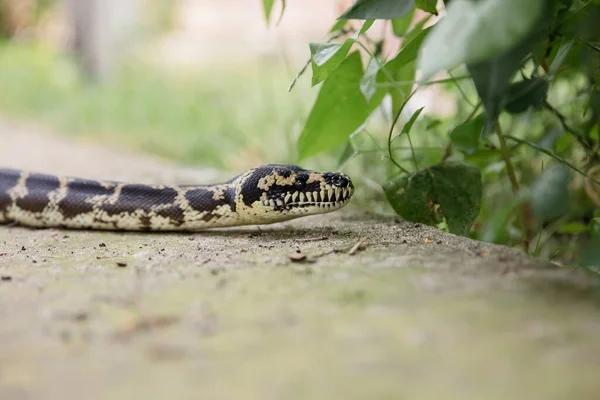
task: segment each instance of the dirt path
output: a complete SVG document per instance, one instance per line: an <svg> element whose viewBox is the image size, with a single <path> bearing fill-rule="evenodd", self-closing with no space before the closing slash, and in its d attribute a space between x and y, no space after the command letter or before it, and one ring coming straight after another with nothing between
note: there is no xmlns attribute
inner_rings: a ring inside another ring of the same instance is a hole
<svg viewBox="0 0 600 400"><path fill-rule="evenodd" d="M232 229L191 234L128 234L0 228L0 399L338 399L509 399L596 399L600 394L600 323L592 283L578 273L533 260L511 249L483 244L410 223L398 222L349 208L337 213L261 228ZM0 164L59 173L149 181L215 180L218 172L183 170L161 160L111 151L91 145L67 143L19 126L19 133L0 124ZM303 262L293 262L289 254L302 254L308 258Z"/></svg>

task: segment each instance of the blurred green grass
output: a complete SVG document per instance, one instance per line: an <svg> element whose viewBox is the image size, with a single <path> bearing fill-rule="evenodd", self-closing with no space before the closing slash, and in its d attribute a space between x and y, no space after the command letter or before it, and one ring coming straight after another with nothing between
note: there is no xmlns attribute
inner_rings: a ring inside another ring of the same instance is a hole
<svg viewBox="0 0 600 400"><path fill-rule="evenodd" d="M8 42L0 44L0 112L5 116L23 118L46 125L55 131L120 147L125 146L169 158L183 164L208 165L224 168L242 169L263 162L295 162L295 142L316 93L306 85L298 85L290 94L286 91L295 71L290 71L278 60L243 62L223 67L198 69L164 68L139 60L126 62L112 78L101 85L86 81L72 59L40 44L17 44Z"/></svg>

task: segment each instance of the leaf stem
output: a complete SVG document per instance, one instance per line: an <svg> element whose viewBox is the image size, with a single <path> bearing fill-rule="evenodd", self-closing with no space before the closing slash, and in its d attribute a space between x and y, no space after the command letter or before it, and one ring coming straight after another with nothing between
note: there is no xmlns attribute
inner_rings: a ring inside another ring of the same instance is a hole
<svg viewBox="0 0 600 400"><path fill-rule="evenodd" d="M514 168L510 160L510 156L506 144L505 137L502 131L499 121L496 121L496 132L499 139L502 154L506 165L507 171L512 188L514 194L518 193L519 189L519 185L516 176Z"/></svg>
<svg viewBox="0 0 600 400"><path fill-rule="evenodd" d="M409 144L412 155L413 162L415 167L415 170L419 171L419 167L415 152L409 132L406 133L408 140Z"/></svg>
<svg viewBox="0 0 600 400"><path fill-rule="evenodd" d="M517 195L519 191L519 186L514 167L510 159L506 142L499 120L496 120L496 132L499 139L501 150L507 170L507 174L511 183L512 189L514 194ZM529 239L529 230L527 225L525 205L521 205L518 217L519 223L522 232L524 248L528 253L530 240Z"/></svg>
<svg viewBox="0 0 600 400"><path fill-rule="evenodd" d="M470 76L460 76L453 78L448 78L428 81L424 83L419 83L420 86L429 86L437 84L441 84L455 82L461 80L470 79ZM418 82L414 80L410 81L397 81L395 80L391 82L381 82L376 84L377 87L385 87L406 86L412 86Z"/></svg>
<svg viewBox="0 0 600 400"><path fill-rule="evenodd" d="M544 107L548 110L554 114L561 124L565 131L570 133L575 137L582 147L588 150L593 150L591 145L587 141L585 137L581 133L570 127L566 120L566 117L563 115L547 101L544 101Z"/></svg>
<svg viewBox="0 0 600 400"><path fill-rule="evenodd" d="M388 155L390 160L401 170L405 173L409 173L410 172L396 162L394 158L393 158L391 142L392 142L392 137L394 130L396 124L401 114L405 107L408 102L417 91L413 91L403 102L396 113L390 127L388 134Z"/></svg>
<svg viewBox="0 0 600 400"><path fill-rule="evenodd" d="M505 138L512 140L520 144L524 144L529 146L551 157L575 171L583 176L600 185L600 182L590 177L589 172L587 174L581 170L564 159L560 157L552 152L537 145L531 142L509 135L505 135Z"/></svg>

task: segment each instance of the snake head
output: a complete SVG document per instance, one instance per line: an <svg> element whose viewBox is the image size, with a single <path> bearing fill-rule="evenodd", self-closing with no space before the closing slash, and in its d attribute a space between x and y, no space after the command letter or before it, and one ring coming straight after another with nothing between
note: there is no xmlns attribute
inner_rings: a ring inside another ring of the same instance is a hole
<svg viewBox="0 0 600 400"><path fill-rule="evenodd" d="M354 187L351 180L346 174L334 172L320 172L303 169L297 166L282 164L267 164L250 170L239 177L236 187L236 209L239 214L255 220L259 219L265 222L275 222L287 220L303 216L327 213L342 208L347 204L354 192Z"/></svg>

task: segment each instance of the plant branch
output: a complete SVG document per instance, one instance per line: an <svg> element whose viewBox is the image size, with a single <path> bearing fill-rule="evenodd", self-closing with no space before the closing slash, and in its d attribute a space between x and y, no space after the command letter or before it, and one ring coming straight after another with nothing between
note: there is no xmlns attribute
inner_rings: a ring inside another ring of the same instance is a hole
<svg viewBox="0 0 600 400"><path fill-rule="evenodd" d="M518 143L527 145L553 158L559 162L567 166L578 173L587 178L590 179L597 184L600 185L600 182L597 181L589 176L589 172L587 174L564 159L558 156L552 152L526 140L522 139L509 135L505 135L505 138L512 140Z"/></svg>
<svg viewBox="0 0 600 400"><path fill-rule="evenodd" d="M577 140L582 146L588 150L593 150L591 145L587 141L586 139L581 133L570 127L566 120L566 117L563 115L556 109L546 100L544 103L544 107L548 110L554 114L561 124L564 130L575 136Z"/></svg>
<svg viewBox="0 0 600 400"><path fill-rule="evenodd" d="M512 188L514 194L518 193L519 189L519 185L517 180L515 171L511 161L510 160L510 156L506 144L505 137L502 131L499 121L496 121L496 132L499 139L501 151L506 165L507 171Z"/></svg>
<svg viewBox="0 0 600 400"><path fill-rule="evenodd" d="M505 137L501 128L500 122L497 119L496 124L496 132L499 139L501 150L507 170L507 174L511 183L512 189L515 196L519 191L519 185L513 164L512 164L506 143ZM528 251L530 242L529 237L529 230L527 226L525 206L521 206L519 214L519 223L521 226L523 237L523 243L526 251Z"/></svg>

